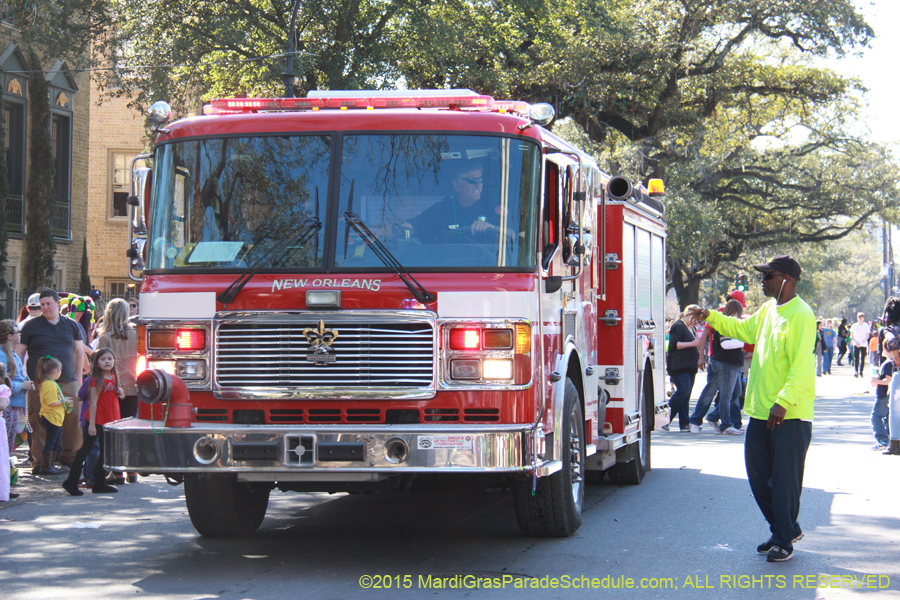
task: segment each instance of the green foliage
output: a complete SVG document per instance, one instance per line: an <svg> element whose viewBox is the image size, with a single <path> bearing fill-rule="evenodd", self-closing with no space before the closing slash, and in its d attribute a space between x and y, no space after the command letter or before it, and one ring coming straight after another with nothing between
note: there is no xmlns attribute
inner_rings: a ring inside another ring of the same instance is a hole
<svg viewBox="0 0 900 600"><path fill-rule="evenodd" d="M133 94L137 104L145 106L152 100L166 98L181 115L197 108L197 101L239 95L271 97L283 95L282 71L293 0L201 0L183 3L137 2L130 0L112 0L117 27L101 47L122 69L102 76L100 85L113 95ZM392 29L400 26L420 3L413 0L340 0L325 2L302 2L297 22L297 55L293 64L299 80L298 96L308 89L350 89L392 87L398 73L387 61L395 49L390 41L399 37ZM128 65L176 65L173 67L125 69Z"/></svg>
<svg viewBox="0 0 900 600"><path fill-rule="evenodd" d="M29 172L26 188L27 203L25 216L27 233L23 255L22 268L25 290L35 290L41 287L51 287L53 282L55 245L50 223L51 205L53 194L55 164L52 148L49 87L44 77L34 77L30 86L31 133L30 159L32 167ZM32 67L39 70L41 64L37 56L31 53L28 59Z"/></svg>
<svg viewBox="0 0 900 600"><path fill-rule="evenodd" d="M801 246L796 249L795 253L805 272L797 291L814 306L818 315L824 318L847 317L853 323L857 311L866 312L867 320L882 315L885 296L880 284L881 274L881 234L877 227L867 227L839 240Z"/></svg>
<svg viewBox="0 0 900 600"><path fill-rule="evenodd" d="M784 244L750 251L737 262L725 262L720 265L720 272L746 272L750 280L750 288L746 298L751 312L769 299L762 296L758 273L750 265L765 262L777 254L789 254L795 257L801 265L803 271L797 289L799 295L813 307L817 315L824 318L847 317L853 322L856 311L864 311L870 318L881 314L884 301L884 291L880 284L882 246L880 226L868 225L839 239L810 243Z"/></svg>

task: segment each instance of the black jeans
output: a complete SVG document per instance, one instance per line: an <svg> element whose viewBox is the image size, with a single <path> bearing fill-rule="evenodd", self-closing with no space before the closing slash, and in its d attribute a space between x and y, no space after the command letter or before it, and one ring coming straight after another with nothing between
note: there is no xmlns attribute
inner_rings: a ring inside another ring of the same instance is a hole
<svg viewBox="0 0 900 600"><path fill-rule="evenodd" d="M136 417L138 414L138 397L134 395L118 399L121 418Z"/></svg>
<svg viewBox="0 0 900 600"><path fill-rule="evenodd" d="M792 541L801 531L797 521L799 513L806 454L811 440L812 423L795 419L786 420L773 431L767 429L765 420L751 418L746 430L745 451L745 461L748 478L753 495L764 517L769 524L773 542L784 549L792 549Z"/></svg>
<svg viewBox="0 0 900 600"><path fill-rule="evenodd" d="M81 447L75 457L68 476L67 481L77 486L81 475L84 462L94 445L95 440L99 440L99 458L95 461L93 477L94 487L102 487L106 485L105 480L106 476L103 464L104 454L104 445L103 426L99 425L96 426L96 436L89 435L89 425L83 425L83 442Z"/></svg>
<svg viewBox="0 0 900 600"><path fill-rule="evenodd" d="M857 346L854 350L855 360L855 372L859 374L860 377L864 376L864 369L865 371L867 352L868 352L866 347Z"/></svg>

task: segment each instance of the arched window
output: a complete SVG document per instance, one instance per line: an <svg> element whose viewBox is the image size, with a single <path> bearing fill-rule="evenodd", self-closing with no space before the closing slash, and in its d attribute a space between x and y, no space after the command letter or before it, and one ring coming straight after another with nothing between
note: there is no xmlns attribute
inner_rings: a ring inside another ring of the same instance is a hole
<svg viewBox="0 0 900 600"><path fill-rule="evenodd" d="M71 238L70 228L73 140L73 122L74 100L78 88L66 64L62 61L58 61L46 76L49 85L51 106L53 156L55 162L54 199L51 214L51 224L54 237L67 239Z"/></svg>

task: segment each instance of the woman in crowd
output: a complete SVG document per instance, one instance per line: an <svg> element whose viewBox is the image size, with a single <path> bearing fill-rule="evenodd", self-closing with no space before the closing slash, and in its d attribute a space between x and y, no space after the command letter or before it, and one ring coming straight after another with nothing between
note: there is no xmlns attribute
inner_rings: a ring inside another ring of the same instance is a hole
<svg viewBox="0 0 900 600"><path fill-rule="evenodd" d="M4 411L3 416L6 422L8 447L11 454L16 448L16 437L23 433L25 425L26 392L35 389L34 384L28 380L26 371L20 358L14 351L14 346L20 342L19 327L14 320L1 320L0 325L0 344L3 348L0 352L0 364L5 368L7 375L10 380L11 396L8 408Z"/></svg>
<svg viewBox="0 0 900 600"><path fill-rule="evenodd" d="M838 366L842 366L841 361L847 352L848 346L848 335L849 337L848 320L843 318L838 328L838 338L839 352L837 362Z"/></svg>
<svg viewBox="0 0 900 600"><path fill-rule="evenodd" d="M825 347L825 340L823 327L824 325L824 320L820 317L816 322L816 333L814 350L813 351L816 357L816 377L822 377L823 362Z"/></svg>
<svg viewBox="0 0 900 600"><path fill-rule="evenodd" d="M742 390L741 376L744 359L744 342L723 336L708 325L701 338L701 345L711 334L710 355L707 364L707 382L699 397L694 411L689 420L691 433L700 433L700 427L716 395L720 397L720 410L718 414L718 423L708 420L709 425L717 433L739 435L743 433L739 428L733 426L733 419L740 417L740 397ZM743 307L738 300L730 299L723 308L721 313L741 320Z"/></svg>
<svg viewBox="0 0 900 600"><path fill-rule="evenodd" d="M691 393L698 368L700 339L696 336L693 328L696 323L691 312L697 305L688 305L680 316L672 325L669 332L669 341L667 357L667 370L671 382L675 387L675 391L669 399L670 409L670 424L677 414L681 431L690 431L688 408ZM668 432L668 424L662 428Z"/></svg>

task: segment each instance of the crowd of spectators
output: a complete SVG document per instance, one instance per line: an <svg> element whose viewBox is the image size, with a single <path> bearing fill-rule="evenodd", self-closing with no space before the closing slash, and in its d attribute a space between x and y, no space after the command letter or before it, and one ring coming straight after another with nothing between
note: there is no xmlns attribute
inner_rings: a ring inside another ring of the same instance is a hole
<svg viewBox="0 0 900 600"><path fill-rule="evenodd" d="M900 297L891 297L886 301L882 315L868 320L864 312L854 314L855 322L851 327L847 318L833 319L818 318L816 322L815 341L812 348L818 377L833 375L833 365L844 366L843 357L847 357L855 378L866 378L875 392L871 421L875 442L872 449L888 455L900 455L900 379L897 384L897 398L891 393L894 373L900 363L900 358L894 361L892 347L900 345ZM744 345L745 362L740 381L742 385L738 411L731 414L731 431L721 424L728 423L718 418L721 388L731 386L732 377L724 377L720 360L732 345L727 342L724 347L712 328L697 322L691 312L697 307L691 304L667 330L667 371L670 383L670 424L678 415L680 431L700 433L706 415L706 425L716 433L741 433L746 430L740 424L747 384L748 368L753 355L753 345ZM697 372L707 370L707 383L698 398L693 414L688 418L692 390ZM728 305L738 301L746 308L744 293L736 290L726 297L726 303L717 310L722 313ZM733 305L732 310L724 314L733 314L738 307ZM891 429L891 416L897 422ZM734 394L726 394L726 399L732 399ZM713 404L716 409L706 414ZM889 343L893 337L899 341Z"/></svg>
<svg viewBox="0 0 900 600"><path fill-rule="evenodd" d="M18 497L13 490L23 466L10 465L9 455L27 443L31 474L48 476L69 474L77 455L84 464L85 479L75 478L75 484L90 488L99 494L116 490L112 483L136 482L137 474L104 473L98 451L102 444L102 426L111 415L136 416L137 400L134 381L137 344L135 327L130 320L138 311L137 299L114 299L104 306L98 290L86 297L44 289L29 296L17 319L0 321L0 390L1 430L7 435L0 454L0 502ZM93 394L88 385L92 366L101 379L97 392L108 392L111 384L103 378L108 374L90 359L95 353L105 355L104 366L111 358L118 365L114 372L114 408L109 406L109 395ZM97 482L99 471L105 475ZM94 467L99 460L99 470Z"/></svg>

